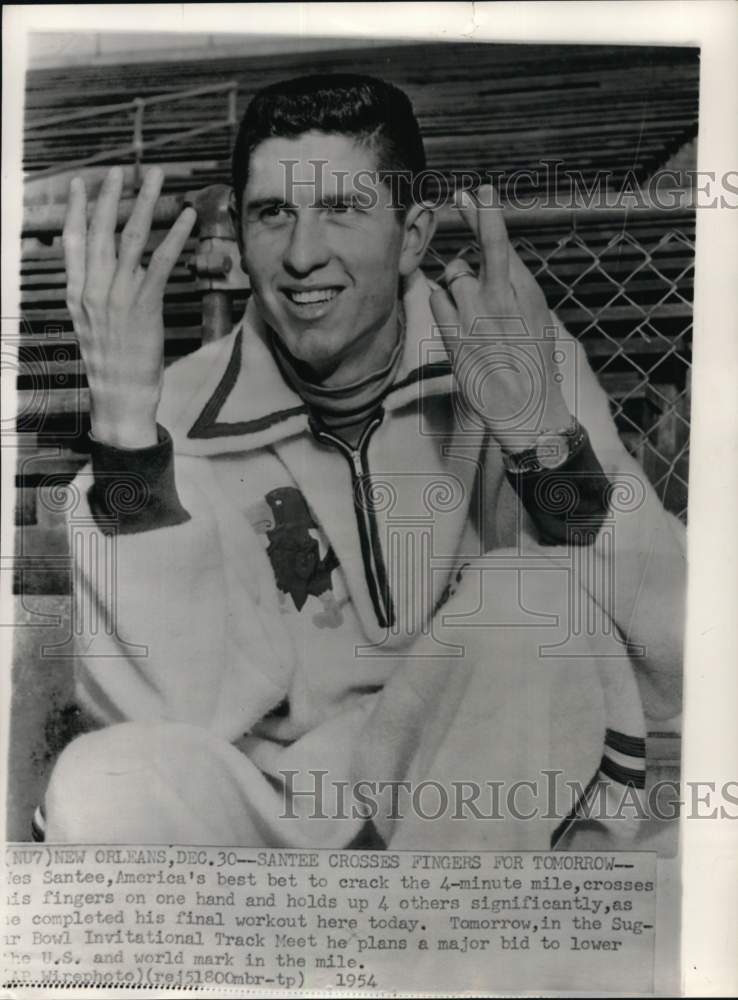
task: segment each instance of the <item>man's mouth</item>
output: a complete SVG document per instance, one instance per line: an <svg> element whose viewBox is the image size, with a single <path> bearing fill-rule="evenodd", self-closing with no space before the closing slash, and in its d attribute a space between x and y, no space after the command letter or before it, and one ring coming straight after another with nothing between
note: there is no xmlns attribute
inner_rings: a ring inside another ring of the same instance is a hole
<svg viewBox="0 0 738 1000"><path fill-rule="evenodd" d="M329 302L335 298L341 290L338 286L302 290L292 289L288 288L284 290L286 295L292 303L299 305L320 304Z"/></svg>
<svg viewBox="0 0 738 1000"><path fill-rule="evenodd" d="M283 286L282 291L287 308L295 320L301 322L314 323L326 319L337 306L337 302L344 286L331 286L304 287Z"/></svg>

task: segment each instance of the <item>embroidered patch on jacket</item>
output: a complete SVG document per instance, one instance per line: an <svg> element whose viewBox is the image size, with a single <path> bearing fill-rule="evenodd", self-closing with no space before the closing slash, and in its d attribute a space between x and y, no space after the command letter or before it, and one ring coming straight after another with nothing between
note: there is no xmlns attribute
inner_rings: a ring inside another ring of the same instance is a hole
<svg viewBox="0 0 738 1000"><path fill-rule="evenodd" d="M312 617L318 627L337 628L343 623L343 613L333 593L331 575L340 563L331 547L321 559L319 542L310 532L318 527L302 494L296 487L279 487L267 493L262 504L257 504L247 512L256 532L267 535L268 543L266 551L273 569L278 591L291 597L297 611L301 611L310 595L318 598L323 605L323 610Z"/></svg>

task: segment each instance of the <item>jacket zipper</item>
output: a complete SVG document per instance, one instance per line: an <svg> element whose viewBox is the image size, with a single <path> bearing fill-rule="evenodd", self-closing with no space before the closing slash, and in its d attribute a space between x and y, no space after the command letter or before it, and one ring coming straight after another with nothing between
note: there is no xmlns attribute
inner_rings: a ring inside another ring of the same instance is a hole
<svg viewBox="0 0 738 1000"><path fill-rule="evenodd" d="M357 521L366 580L377 619L380 627L388 628L395 624L395 613L389 587L376 516L372 505L368 498L372 496L370 471L368 461L368 444L372 435L382 422L385 411L381 410L370 421L362 433L355 448L339 437L334 435L315 422L311 421L313 433L320 442L334 446L347 460L350 468L354 509Z"/></svg>

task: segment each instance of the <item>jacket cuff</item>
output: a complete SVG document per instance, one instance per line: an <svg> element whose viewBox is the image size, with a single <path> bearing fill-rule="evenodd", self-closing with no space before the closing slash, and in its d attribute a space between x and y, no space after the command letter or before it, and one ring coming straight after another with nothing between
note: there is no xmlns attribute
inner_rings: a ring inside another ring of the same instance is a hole
<svg viewBox="0 0 738 1000"><path fill-rule="evenodd" d="M164 427L157 425L158 443L149 447L138 449L125 449L106 445L90 437L93 483L88 492L90 508L99 527L107 533L132 534L180 524L190 520L190 516L181 503L176 490L172 439Z"/></svg>
<svg viewBox="0 0 738 1000"><path fill-rule="evenodd" d="M541 544L562 544L591 545L595 541L609 508L610 481L601 466L585 431L584 440L575 453L562 465L555 469L526 472L507 471L507 477L539 532Z"/></svg>

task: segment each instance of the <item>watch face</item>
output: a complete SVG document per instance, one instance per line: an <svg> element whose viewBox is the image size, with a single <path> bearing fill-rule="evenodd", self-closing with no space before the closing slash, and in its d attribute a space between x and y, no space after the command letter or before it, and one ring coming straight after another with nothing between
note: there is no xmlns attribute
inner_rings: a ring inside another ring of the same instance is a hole
<svg viewBox="0 0 738 1000"><path fill-rule="evenodd" d="M536 444L536 458L542 468L555 469L567 460L569 452L569 443L567 437L560 433L550 433L541 435Z"/></svg>

